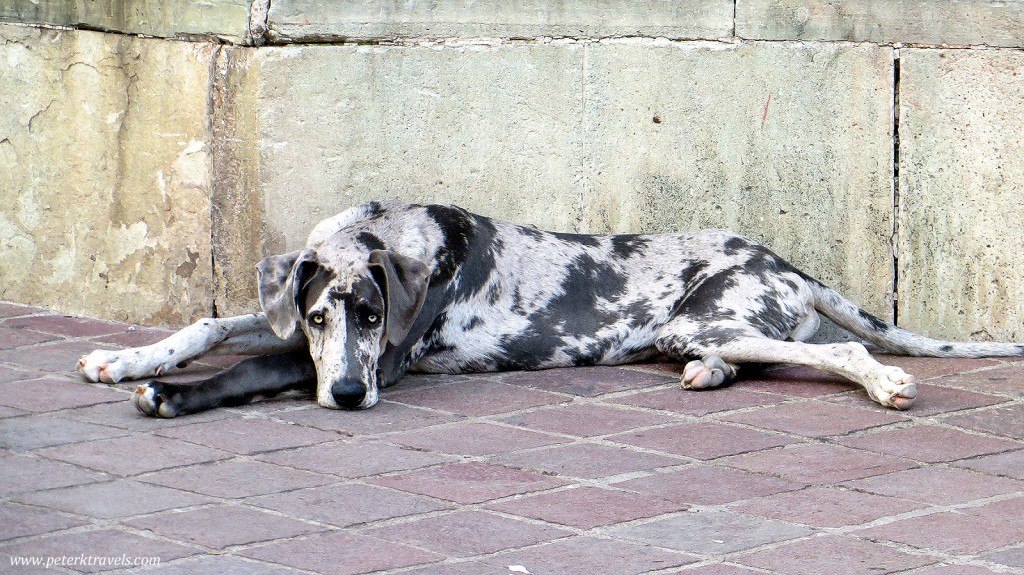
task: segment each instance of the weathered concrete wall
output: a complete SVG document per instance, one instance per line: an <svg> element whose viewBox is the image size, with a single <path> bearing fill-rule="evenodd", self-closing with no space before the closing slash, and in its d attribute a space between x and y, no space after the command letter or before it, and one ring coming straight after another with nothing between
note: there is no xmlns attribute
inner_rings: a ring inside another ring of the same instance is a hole
<svg viewBox="0 0 1024 575"><path fill-rule="evenodd" d="M1021 249L1024 235L1024 103L1024 55L1017 51L914 50L902 53L900 96L900 238L899 317L902 325L940 336L1024 340L1024 253Z"/></svg>
<svg viewBox="0 0 1024 575"><path fill-rule="evenodd" d="M87 28L161 37L179 37L208 36L236 43L245 41L249 38L250 0L206 0L202 2L186 1L145 0L7 0L0 3L0 21L4 21Z"/></svg>
<svg viewBox="0 0 1024 575"><path fill-rule="evenodd" d="M0 202L0 299L47 305L57 309L149 323L178 323L210 307L210 167L207 134L208 76L214 45L148 40L90 32L66 32L0 25L0 150L0 187L5 201Z"/></svg>
<svg viewBox="0 0 1024 575"><path fill-rule="evenodd" d="M893 288L899 291L899 323L937 336L1023 339L1024 284L1016 251L1022 177L1020 51L984 47L1024 48L1024 2L946 1L707 0L619 2L584 0L508 2L457 0L337 3L313 0L181 2L61 0L0 5L0 18L38 25L58 24L153 35L165 40L0 25L0 104L0 184L11 199L0 210L0 297L147 323L176 323L213 311L234 313L256 309L253 264L263 255L299 245L313 222L359 201L387 196L456 203L488 215L554 229L598 232L663 231L723 226L754 236L814 275L842 289L874 313L891 318Z"/></svg>

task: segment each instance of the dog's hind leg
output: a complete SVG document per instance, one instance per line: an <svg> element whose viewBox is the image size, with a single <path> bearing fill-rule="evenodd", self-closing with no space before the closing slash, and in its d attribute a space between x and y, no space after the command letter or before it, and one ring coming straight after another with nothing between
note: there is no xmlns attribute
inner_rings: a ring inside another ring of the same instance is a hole
<svg viewBox="0 0 1024 575"><path fill-rule="evenodd" d="M670 323L664 327L655 344L660 351L681 360L699 358L697 362L690 362L683 373L683 387L713 387L735 375L735 365L749 363L785 363L809 366L842 376L863 386L873 400L884 406L906 409L911 406L917 394L914 378L899 368L880 364L859 343L825 344L810 344L797 341L782 341L766 337L751 326L733 320L700 325L689 319Z"/></svg>
<svg viewBox="0 0 1024 575"><path fill-rule="evenodd" d="M282 354L261 356L244 360L206 380L186 383L173 383L154 381L139 385L131 399L132 403L143 413L165 418L207 410L217 407L243 405L259 397L271 397L290 390L304 389L315 390L317 371L307 350Z"/></svg>
<svg viewBox="0 0 1024 575"><path fill-rule="evenodd" d="M124 380L158 376L208 353L240 353L258 355L270 353L280 353L301 349L305 344L305 338L300 331L288 340L282 340L274 334L264 314L259 313L225 318L209 318L200 320L191 325L152 345L116 351L96 350L81 358L76 369L86 381L114 383Z"/></svg>

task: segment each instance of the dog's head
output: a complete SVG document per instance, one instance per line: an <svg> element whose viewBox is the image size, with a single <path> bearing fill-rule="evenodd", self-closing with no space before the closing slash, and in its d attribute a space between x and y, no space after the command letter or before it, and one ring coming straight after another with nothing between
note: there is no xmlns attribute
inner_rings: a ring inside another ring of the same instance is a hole
<svg viewBox="0 0 1024 575"><path fill-rule="evenodd" d="M378 360L388 344L397 345L406 338L423 304L429 279L429 270L423 263L388 250L359 251L307 249L265 259L258 264L260 301L272 328L279 337L287 339L300 329L305 333L317 373L317 401L322 406L332 408L365 409L378 403Z"/></svg>

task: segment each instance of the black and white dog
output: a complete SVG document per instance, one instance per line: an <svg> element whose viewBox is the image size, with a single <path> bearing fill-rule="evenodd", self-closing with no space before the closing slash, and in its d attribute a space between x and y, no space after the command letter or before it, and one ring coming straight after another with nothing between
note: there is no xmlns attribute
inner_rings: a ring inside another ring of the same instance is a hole
<svg viewBox="0 0 1024 575"><path fill-rule="evenodd" d="M738 363L786 363L808 365L838 374L860 384L877 403L906 410L917 396L913 376L875 361L860 343L808 344L822 314L859 337L891 353L946 357L1023 356L1024 344L939 342L895 327L871 315L753 241L725 231L661 235L582 235L545 232L489 219L452 206L405 204L390 200L356 206L315 226L304 250L266 258L258 265L260 298L264 313L200 321L154 345L119 351L95 351L79 360L78 371L89 381L111 382L157 376L206 353L259 355L196 385L151 381L138 387L132 401L143 412L167 418L224 405L236 405L291 389L314 388L319 405L331 408L369 408L378 401L378 388L396 383L406 372L459 373L630 363L663 354L687 363L681 380L684 388L714 388L736 377Z"/></svg>

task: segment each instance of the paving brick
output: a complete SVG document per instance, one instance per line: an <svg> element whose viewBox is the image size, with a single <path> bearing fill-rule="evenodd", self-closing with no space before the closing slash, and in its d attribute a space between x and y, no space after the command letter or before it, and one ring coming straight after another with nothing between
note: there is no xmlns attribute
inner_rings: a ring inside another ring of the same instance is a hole
<svg viewBox="0 0 1024 575"><path fill-rule="evenodd" d="M479 422L461 422L452 425L396 434L388 437L388 441L423 450L462 455L478 456L491 455L566 442L570 440L555 436L491 423Z"/></svg>
<svg viewBox="0 0 1024 575"><path fill-rule="evenodd" d="M95 564L74 564L74 570L78 572L91 573L124 568L124 565L110 565L106 560L124 560L125 556L130 561L136 559L150 561L158 557L161 564L195 554L198 550L170 542L147 538L118 529L104 529L102 530L64 534L59 534L52 537L30 540L0 547L0 555L65 558L72 560L83 558L87 561L91 559ZM9 560L5 558L2 563L9 566ZM102 561L108 564L98 564Z"/></svg>
<svg viewBox="0 0 1024 575"><path fill-rule="evenodd" d="M1024 443L990 437L975 435L952 429L929 425L917 425L907 428L872 432L854 437L840 439L836 441L844 445L932 463L950 461L979 455L1002 452L1024 447Z"/></svg>
<svg viewBox="0 0 1024 575"><path fill-rule="evenodd" d="M139 347L153 344L158 342L175 333L175 330L157 328L133 326L126 326L124 330L113 334L90 338L94 341L102 348L102 344L113 345L117 347Z"/></svg>
<svg viewBox="0 0 1024 575"><path fill-rule="evenodd" d="M606 531L611 536L686 552L707 555L716 555L740 551L771 543L776 543L812 534L813 530L779 521L749 517L722 510L705 510L688 512L644 523L610 528Z"/></svg>
<svg viewBox="0 0 1024 575"><path fill-rule="evenodd" d="M10 455L0 458L0 497L33 491L95 482L109 479L106 475L86 470L70 465L28 455Z"/></svg>
<svg viewBox="0 0 1024 575"><path fill-rule="evenodd" d="M700 465L651 475L615 484L615 487L632 490L652 496L663 497L680 503L699 505L716 505L756 497L760 497L803 488L806 484L732 468Z"/></svg>
<svg viewBox="0 0 1024 575"><path fill-rule="evenodd" d="M22 381L36 378L40 375L38 373L14 369L9 367L0 365L0 383L5 383L17 381Z"/></svg>
<svg viewBox="0 0 1024 575"><path fill-rule="evenodd" d="M87 524L86 522L48 509L41 509L9 502L0 502L0 541L16 538L62 530Z"/></svg>
<svg viewBox="0 0 1024 575"><path fill-rule="evenodd" d="M501 553L481 560L497 569L494 573L509 574L508 565L522 565L532 573L539 575L574 574L598 574L633 575L672 568L696 562L697 558L691 555L672 552L634 543L586 536L579 536L540 546Z"/></svg>
<svg viewBox="0 0 1024 575"><path fill-rule="evenodd" d="M140 481L182 489L215 497L242 498L327 484L337 480L330 477L256 461L249 461L234 459L225 461L202 464L160 471L140 477Z"/></svg>
<svg viewBox="0 0 1024 575"><path fill-rule="evenodd" d="M563 406L557 406L511 416L501 419L507 423L527 428L582 437L590 437L622 432L634 428L667 423L676 419L672 417L646 412L594 404L571 404Z"/></svg>
<svg viewBox="0 0 1024 575"><path fill-rule="evenodd" d="M462 504L480 503L499 498L538 491L564 485L564 481L547 475L496 465L481 463L460 463L413 471L393 476L379 478L372 480L375 484L408 492L436 497Z"/></svg>
<svg viewBox="0 0 1024 575"><path fill-rule="evenodd" d="M142 483L129 479L121 479L110 482L89 484L55 489L16 496L16 501L93 517L106 519L131 516L158 511L207 503L210 499L202 496L174 489Z"/></svg>
<svg viewBox="0 0 1024 575"><path fill-rule="evenodd" d="M1008 398L928 384L918 384L918 396L911 410L899 413L905 416L913 418L933 416L937 414L992 405L1008 401ZM862 391L857 391L824 398L826 401L868 407L876 411L884 409L872 400Z"/></svg>
<svg viewBox="0 0 1024 575"><path fill-rule="evenodd" d="M888 546L869 542L842 535L826 535L769 549L756 551L732 559L732 561L785 575L877 574L898 572L933 563L934 559L925 556L906 553Z"/></svg>
<svg viewBox="0 0 1024 575"><path fill-rule="evenodd" d="M987 561L1002 565L1019 569L1024 569L1024 547L1013 548L983 555L980 558Z"/></svg>
<svg viewBox="0 0 1024 575"><path fill-rule="evenodd" d="M416 568L408 571L402 571L400 575L475 575L490 574L495 568L476 561L456 560L459 562L449 563L439 563L420 568ZM505 575L507 572L501 572L501 575Z"/></svg>
<svg viewBox="0 0 1024 575"><path fill-rule="evenodd" d="M912 575L989 575L999 573L985 567L973 565L944 565L925 568L919 571L915 571Z"/></svg>
<svg viewBox="0 0 1024 575"><path fill-rule="evenodd" d="M670 512L684 510L688 506L664 499L656 494L641 493L594 487L581 487L565 490L518 498L489 505L488 508L512 514L578 528L585 529L651 517Z"/></svg>
<svg viewBox="0 0 1024 575"><path fill-rule="evenodd" d="M653 429L632 432L608 437L609 440L674 454L705 460L752 451L792 444L799 440L783 436L739 427L707 422L691 422Z"/></svg>
<svg viewBox="0 0 1024 575"><path fill-rule="evenodd" d="M127 401L96 405L62 412L60 416L76 421L99 424L135 432L150 432L210 421L239 417L236 413L223 409L216 409L169 419L151 417L140 412Z"/></svg>
<svg viewBox="0 0 1024 575"><path fill-rule="evenodd" d="M405 516L450 509L450 505L436 500L369 485L357 484L348 484L310 488L246 499L249 504L278 511L298 518L320 522L340 527L347 527Z"/></svg>
<svg viewBox="0 0 1024 575"><path fill-rule="evenodd" d="M14 417L27 414L28 412L18 409L5 406L0 406L0 418Z"/></svg>
<svg viewBox="0 0 1024 575"><path fill-rule="evenodd" d="M908 512L925 506L897 499L831 487L820 487L814 486L803 490L750 500L731 506L733 510L744 513L782 520L818 528L835 528L863 524L883 517Z"/></svg>
<svg viewBox="0 0 1024 575"><path fill-rule="evenodd" d="M307 409L278 412L273 413L274 418L292 422L305 426L348 434L363 435L380 434L421 428L460 420L461 416L408 406L383 399L370 411L344 411L325 409L315 404Z"/></svg>
<svg viewBox="0 0 1024 575"><path fill-rule="evenodd" d="M878 494L939 505L953 505L1024 490L1024 482L1006 478L995 477L965 470L931 466L897 472L849 482L844 485L857 489Z"/></svg>
<svg viewBox="0 0 1024 575"><path fill-rule="evenodd" d="M196 544L216 549L222 549L227 546L247 544L320 532L327 528L244 507L220 505L187 511L169 511L127 521L126 525L190 544Z"/></svg>
<svg viewBox="0 0 1024 575"><path fill-rule="evenodd" d="M45 377L44 378L0 384L0 404L32 412L39 413L112 402L127 402L129 396L119 391L106 386Z"/></svg>
<svg viewBox="0 0 1024 575"><path fill-rule="evenodd" d="M573 533L559 528L531 523L480 511L470 510L423 518L410 522L365 531L364 534L418 547L450 557L468 557L522 547L563 538Z"/></svg>
<svg viewBox="0 0 1024 575"><path fill-rule="evenodd" d="M763 574L763 571L750 569L743 567L729 564L717 563L698 567L681 571L686 575L750 575Z"/></svg>
<svg viewBox="0 0 1024 575"><path fill-rule="evenodd" d="M347 443L337 443L284 450L256 456L260 460L320 473L327 473L347 478L355 478L413 469L455 461L454 457L391 445L380 441L355 440Z"/></svg>
<svg viewBox="0 0 1024 575"><path fill-rule="evenodd" d="M0 318L9 318L27 315L33 315L45 313L48 313L46 309L18 304L10 302L0 302Z"/></svg>
<svg viewBox="0 0 1024 575"><path fill-rule="evenodd" d="M952 465L976 470L989 474L1024 479L1024 467L1021 463L1024 459L1024 450L1017 450L1002 453L961 460L952 463Z"/></svg>
<svg viewBox="0 0 1024 575"><path fill-rule="evenodd" d="M626 473L681 464L683 460L666 456L637 451L626 448L586 443L578 443L538 449L527 452L519 452L497 457L495 461L513 466L540 470L550 474L593 479Z"/></svg>
<svg viewBox="0 0 1024 575"><path fill-rule="evenodd" d="M598 366L515 372L507 374L502 378L503 382L532 388L584 397L594 397L610 393L658 385L679 382L677 377L607 366Z"/></svg>
<svg viewBox="0 0 1024 575"><path fill-rule="evenodd" d="M1010 524L1014 524L1019 529L1024 527L1024 496L1000 501L995 501L979 507L963 509L963 512L983 518L992 518L1002 520ZM1024 531L1018 531L1018 533L1024 533Z"/></svg>
<svg viewBox="0 0 1024 575"><path fill-rule="evenodd" d="M907 418L892 411L871 410L837 405L821 401L805 401L773 406L719 417L720 420L741 423L761 428L811 437L821 437L847 434L851 432L903 421Z"/></svg>
<svg viewBox="0 0 1024 575"><path fill-rule="evenodd" d="M995 518L973 516L962 512L942 512L929 515L905 519L879 526L853 532L858 536L873 540L897 542L923 549L936 550L951 554L971 555L1004 547L1020 541L1020 527Z"/></svg>
<svg viewBox="0 0 1024 575"><path fill-rule="evenodd" d="M22 417L0 419L0 448L5 448L17 452L28 451L45 447L125 435L124 430L71 420L55 415L30 415Z"/></svg>
<svg viewBox="0 0 1024 575"><path fill-rule="evenodd" d="M950 386L978 392L1003 395L1015 398L1024 397L1024 386L1019 382L1024 381L1024 364L1016 363L1003 367L965 374L961 374L944 377L932 382L937 385Z"/></svg>
<svg viewBox="0 0 1024 575"><path fill-rule="evenodd" d="M967 358L930 358L903 356L884 354L872 354L877 361L886 365L899 367L916 378L919 382L939 377L973 371L978 369L1000 365L1000 360L984 358L979 359Z"/></svg>
<svg viewBox="0 0 1024 575"><path fill-rule="evenodd" d="M736 456L723 461L723 464L760 473L770 474L795 481L813 484L830 484L848 480L872 476L915 467L914 463L888 456L866 452L835 445L816 444L795 446L791 448Z"/></svg>
<svg viewBox="0 0 1024 575"><path fill-rule="evenodd" d="M0 350L7 350L21 347L56 340L58 336L19 328L5 327L0 323Z"/></svg>
<svg viewBox="0 0 1024 575"><path fill-rule="evenodd" d="M122 476L129 476L167 468L231 458L233 456L226 452L178 440L152 435L134 435L129 437L123 437L59 446L38 451L39 455Z"/></svg>
<svg viewBox="0 0 1024 575"><path fill-rule="evenodd" d="M77 363L82 356L95 350L98 346L94 343L81 341L75 342L57 341L59 342L47 343L23 349L0 350L0 361L11 363L26 369L45 371L54 374L75 377L75 370Z"/></svg>
<svg viewBox="0 0 1024 575"><path fill-rule="evenodd" d="M511 385L487 379L474 379L458 383L433 387L421 387L406 391L398 389L389 395L387 399L409 405L436 409L460 415L473 416L492 415L545 405L563 403L569 401L563 396L521 386Z"/></svg>
<svg viewBox="0 0 1024 575"><path fill-rule="evenodd" d="M148 575L185 575L206 574L229 575L295 575L296 571L289 568L228 555L211 555L185 559L170 564L164 563L157 568L144 571Z"/></svg>
<svg viewBox="0 0 1024 575"><path fill-rule="evenodd" d="M295 425L286 424L260 419L248 419L234 418L157 431L159 435L180 439L235 453L247 455L280 449L311 445L331 441L339 438L338 434Z"/></svg>
<svg viewBox="0 0 1024 575"><path fill-rule="evenodd" d="M125 324L94 319L50 314L24 317L2 320L0 327L27 329L35 331L67 337L92 337L119 333L128 328Z"/></svg>
<svg viewBox="0 0 1024 575"><path fill-rule="evenodd" d="M738 389L734 386L724 388L703 390L663 389L647 391L613 399L605 400L612 403L669 411L686 415L701 416L712 413L769 404L782 399L774 395Z"/></svg>
<svg viewBox="0 0 1024 575"><path fill-rule="evenodd" d="M300 539L282 541L240 552L241 555L327 575L353 575L407 567L439 561L444 557L429 552L369 537L346 533L327 533Z"/></svg>
<svg viewBox="0 0 1024 575"><path fill-rule="evenodd" d="M797 366L785 368L765 370L759 373L746 374L730 386L739 390L751 390L776 394L793 397L810 398L824 397L848 391L860 387L839 376L808 367Z"/></svg>
<svg viewBox="0 0 1024 575"><path fill-rule="evenodd" d="M1024 403L1013 403L1015 404L997 406L992 408L944 417L941 422L972 430L980 431L1015 439L1024 438Z"/></svg>

